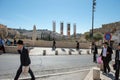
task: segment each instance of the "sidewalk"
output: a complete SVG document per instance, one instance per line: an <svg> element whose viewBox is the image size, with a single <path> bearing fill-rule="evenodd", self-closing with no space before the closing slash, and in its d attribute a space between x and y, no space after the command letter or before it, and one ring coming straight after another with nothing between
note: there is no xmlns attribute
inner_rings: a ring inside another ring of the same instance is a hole
<svg viewBox="0 0 120 80"><path fill-rule="evenodd" d="M113 80L114 78L114 73L110 72L109 74L103 74L101 70L100 72L100 79L103 80ZM93 80L93 71L91 69L90 71L87 76L86 76L84 80Z"/></svg>
<svg viewBox="0 0 120 80"><path fill-rule="evenodd" d="M81 54L86 54L88 50L89 51L91 50L89 49L80 49L78 52L76 49L70 48L57 48L54 50L51 48L37 47L33 47L35 48L31 48L30 51L30 55L43 55L43 51L47 52L46 53L46 55L55 55L56 51L58 52L58 55L69 55L69 52L70 50L71 54L76 55L80 54L78 53L81 52Z"/></svg>
<svg viewBox="0 0 120 80"><path fill-rule="evenodd" d="M90 53L91 55L91 49L81 49L77 50L74 48L57 48L54 50L50 47L26 47L29 49L30 55L43 55L44 50L46 53L46 55L55 55L56 52L58 52L58 55L69 55L69 52L71 52L71 55L77 55L82 54L82 55ZM14 54L17 53L17 50L15 46L9 46L7 50L10 51L8 53L12 54L10 53ZM99 54L101 51L101 49L98 49ZM0 51L0 55L2 53L1 49Z"/></svg>
<svg viewBox="0 0 120 80"><path fill-rule="evenodd" d="M72 53L70 54L77 55L80 53L84 55L84 54L88 54L88 51L91 55L91 49L81 49L78 51L74 48L56 48L54 51L53 49L48 47L49 48L43 47L36 47L32 48L31 46L30 51L30 55L43 55L43 51L45 50L46 51L46 55L55 55L56 51L58 52L58 55L69 55L69 51ZM101 49L98 49L99 54L101 51Z"/></svg>
<svg viewBox="0 0 120 80"><path fill-rule="evenodd" d="M62 78L69 78L69 77L74 79L75 78L82 80L83 80L85 76L86 76L89 71L86 73L81 72L83 73L79 72L81 71L77 72L73 72L76 74L71 73L67 74L64 74L65 71L65 73L67 72L71 72L80 70L89 69L91 67L95 66L95 64L93 63L89 63L92 61L90 61L92 56L90 55L81 55L77 56L75 55L67 56L69 55L65 56L67 55L63 56L41 56L43 57L39 56L30 56L32 61L31 69L32 69L34 73L37 78L39 77L44 80L45 79L47 78L49 80L49 78L56 78L54 79L61 77L62 79L60 80L65 80ZM16 73L16 71L18 68L20 63L18 63L20 62L16 60L18 59L19 61L19 55L15 54L2 54L0 57L0 64L1 62L0 70L1 74L0 72L0 80L13 80L14 77ZM30 77L29 75L27 76L22 75L19 77L23 78ZM62 73L63 74L58 74L58 73ZM85 59L85 60L82 59L86 58ZM41 62L42 59L42 64ZM80 64L75 64L78 63ZM57 74L59 75L54 75ZM71 74L73 75L68 75ZM71 76L74 75L73 77ZM47 75L49 76L46 76Z"/></svg>
<svg viewBox="0 0 120 80"><path fill-rule="evenodd" d="M74 71L59 73L52 74L42 75L36 75L36 80L93 80L93 73L92 68L90 69L78 70ZM114 78L114 74L115 73L111 72L110 73L106 75L101 72L103 71L100 71L100 79L103 80L113 80ZM24 79L22 78L19 80L23 80L30 79L30 77L24 77Z"/></svg>
<svg viewBox="0 0 120 80"><path fill-rule="evenodd" d="M101 72L100 70L100 79L103 80L114 80L114 76L115 72L110 64L111 70L111 72L107 74L103 74L102 70ZM93 80L93 71L92 68L84 80Z"/></svg>

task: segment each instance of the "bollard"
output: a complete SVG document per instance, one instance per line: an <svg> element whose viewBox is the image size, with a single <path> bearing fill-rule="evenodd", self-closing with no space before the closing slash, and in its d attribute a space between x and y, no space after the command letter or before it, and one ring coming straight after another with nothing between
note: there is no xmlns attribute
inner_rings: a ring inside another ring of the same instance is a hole
<svg viewBox="0 0 120 80"><path fill-rule="evenodd" d="M87 54L90 54L89 50L87 50Z"/></svg>
<svg viewBox="0 0 120 80"><path fill-rule="evenodd" d="M58 55L58 50L56 50L55 53L55 55Z"/></svg>
<svg viewBox="0 0 120 80"><path fill-rule="evenodd" d="M81 54L81 51L79 49L78 54L82 55Z"/></svg>
<svg viewBox="0 0 120 80"><path fill-rule="evenodd" d="M72 55L71 51L69 49L69 55Z"/></svg>
<svg viewBox="0 0 120 80"><path fill-rule="evenodd" d="M93 70L93 80L101 80L100 77L100 68L94 67Z"/></svg>
<svg viewBox="0 0 120 80"><path fill-rule="evenodd" d="M46 50L43 50L43 56L47 55L46 54Z"/></svg>

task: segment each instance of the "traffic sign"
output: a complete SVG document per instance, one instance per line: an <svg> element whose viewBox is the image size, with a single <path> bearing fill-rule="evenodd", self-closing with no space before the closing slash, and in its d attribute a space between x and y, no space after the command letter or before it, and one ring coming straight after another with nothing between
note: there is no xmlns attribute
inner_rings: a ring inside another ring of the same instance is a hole
<svg viewBox="0 0 120 80"><path fill-rule="evenodd" d="M106 33L104 36L105 40L111 40L112 36L110 33Z"/></svg>

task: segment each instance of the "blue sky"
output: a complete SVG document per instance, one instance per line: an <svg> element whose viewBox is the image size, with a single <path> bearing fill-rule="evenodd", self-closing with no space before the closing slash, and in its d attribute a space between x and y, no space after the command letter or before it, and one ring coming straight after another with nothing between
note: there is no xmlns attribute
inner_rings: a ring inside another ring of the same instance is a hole
<svg viewBox="0 0 120 80"><path fill-rule="evenodd" d="M4 24L11 28L19 28L31 30L33 29L33 25L36 25L37 29L45 29L52 30L52 21L56 21L56 30L59 34L60 32L60 22L64 22L64 34L66 34L67 24L68 23L72 24L71 25L71 35L73 32L73 24L76 23L77 29L77 33L83 33L90 30L91 28L91 24L92 4L92 0L0 0L0 24ZM96 0L97 5L96 6L95 16L94 27L97 28L102 26L102 24L105 24L113 22L120 21L120 0Z"/></svg>

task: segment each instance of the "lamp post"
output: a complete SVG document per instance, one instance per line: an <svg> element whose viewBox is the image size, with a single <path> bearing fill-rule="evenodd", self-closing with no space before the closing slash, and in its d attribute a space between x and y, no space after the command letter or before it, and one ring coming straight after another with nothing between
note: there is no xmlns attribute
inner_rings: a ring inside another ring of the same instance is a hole
<svg viewBox="0 0 120 80"><path fill-rule="evenodd" d="M92 34L91 32L92 42L93 40L93 35L94 31L93 33L94 25L94 15L96 3L96 0L93 0L92 11Z"/></svg>
<svg viewBox="0 0 120 80"><path fill-rule="evenodd" d="M92 42L91 47L91 53L93 53L93 41L94 43L93 39L93 35L94 31L93 32L94 26L94 15L96 3L96 0L93 0L92 7L92 31L90 32L91 42Z"/></svg>

